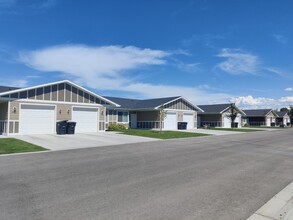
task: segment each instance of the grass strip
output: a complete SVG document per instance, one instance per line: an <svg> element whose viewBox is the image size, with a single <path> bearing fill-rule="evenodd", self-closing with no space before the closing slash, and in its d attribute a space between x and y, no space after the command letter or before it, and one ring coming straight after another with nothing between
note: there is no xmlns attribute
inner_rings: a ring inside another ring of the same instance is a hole
<svg viewBox="0 0 293 220"><path fill-rule="evenodd" d="M48 150L44 148L24 141L13 138L0 138L0 154L8 154L17 153L30 152L43 151Z"/></svg>
<svg viewBox="0 0 293 220"><path fill-rule="evenodd" d="M120 131L122 134L129 135L139 136L152 138L163 139L185 138L193 137L208 136L210 135L206 134L196 133L190 132L172 131L163 131L161 132L157 130L151 130L133 129L129 129L121 131Z"/></svg>

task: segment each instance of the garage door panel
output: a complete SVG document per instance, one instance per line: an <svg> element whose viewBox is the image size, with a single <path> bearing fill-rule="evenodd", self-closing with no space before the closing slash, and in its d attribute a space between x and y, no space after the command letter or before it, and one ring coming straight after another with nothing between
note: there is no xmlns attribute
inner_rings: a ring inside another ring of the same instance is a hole
<svg viewBox="0 0 293 220"><path fill-rule="evenodd" d="M184 113L183 116L183 121L186 122L187 122L187 129L193 129L194 127L194 114L192 113Z"/></svg>
<svg viewBox="0 0 293 220"><path fill-rule="evenodd" d="M77 107L73 107L72 116L72 121L76 122L77 123L76 125L75 132L77 133L96 132L98 131L98 108L91 108Z"/></svg>
<svg viewBox="0 0 293 220"><path fill-rule="evenodd" d="M22 134L51 134L55 133L55 106L37 105L21 105L20 114L19 133Z"/></svg>
<svg viewBox="0 0 293 220"><path fill-rule="evenodd" d="M164 120L164 130L176 130L177 128L177 116L176 112L168 112L167 111L166 116Z"/></svg>

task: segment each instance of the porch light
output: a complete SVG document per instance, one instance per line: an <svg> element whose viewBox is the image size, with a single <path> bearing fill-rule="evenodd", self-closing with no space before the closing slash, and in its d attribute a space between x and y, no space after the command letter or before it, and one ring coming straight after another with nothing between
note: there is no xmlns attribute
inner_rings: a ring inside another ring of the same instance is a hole
<svg viewBox="0 0 293 220"><path fill-rule="evenodd" d="M60 110L59 108L59 114L63 113L62 112L61 108Z"/></svg>
<svg viewBox="0 0 293 220"><path fill-rule="evenodd" d="M70 109L69 110L68 108L67 113L70 114Z"/></svg>
<svg viewBox="0 0 293 220"><path fill-rule="evenodd" d="M17 110L16 107L13 107L12 112L13 113L15 114Z"/></svg>

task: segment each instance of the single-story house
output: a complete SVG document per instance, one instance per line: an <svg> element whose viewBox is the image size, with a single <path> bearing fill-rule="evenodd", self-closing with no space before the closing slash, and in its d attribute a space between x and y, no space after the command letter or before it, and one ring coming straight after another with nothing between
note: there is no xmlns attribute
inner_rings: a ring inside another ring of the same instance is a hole
<svg viewBox="0 0 293 220"><path fill-rule="evenodd" d="M276 118L277 116L273 109L250 109L246 110L243 110L245 114L245 116L243 116L243 123L252 126L273 126L276 122Z"/></svg>
<svg viewBox="0 0 293 220"><path fill-rule="evenodd" d="M24 88L0 87L0 134L8 135L9 134L56 134L56 122L64 120L69 120L77 122L76 127L76 133L104 131L105 129L105 116L106 107L111 106L119 107L119 105L76 84L67 80L56 82Z"/></svg>
<svg viewBox="0 0 293 220"><path fill-rule="evenodd" d="M274 113L278 114L277 115L276 120L276 125L280 126L281 125L289 125L290 123L290 118L288 114L288 112L284 111L278 111Z"/></svg>
<svg viewBox="0 0 293 220"><path fill-rule="evenodd" d="M193 129L197 127L197 112L202 110L182 97L178 96L176 97L172 97L152 99L143 99L145 100L123 98L113 97L105 97L106 99L118 104L120 106L112 106L107 109L106 116L106 126L112 123L122 123L131 128L154 129L160 129L160 115L159 117L160 108L163 107L165 114L162 127L165 130L176 130L178 127L178 122L187 122L187 129Z"/></svg>
<svg viewBox="0 0 293 220"><path fill-rule="evenodd" d="M220 104L202 105L198 105L198 106L202 111L198 113L198 127L208 126L213 127L231 128L231 120L228 116L231 112L231 103L226 103L224 104ZM242 116L244 113L243 111L235 106L235 110L237 111L237 116L234 122L234 123L238 123L238 127L242 127L241 120Z"/></svg>

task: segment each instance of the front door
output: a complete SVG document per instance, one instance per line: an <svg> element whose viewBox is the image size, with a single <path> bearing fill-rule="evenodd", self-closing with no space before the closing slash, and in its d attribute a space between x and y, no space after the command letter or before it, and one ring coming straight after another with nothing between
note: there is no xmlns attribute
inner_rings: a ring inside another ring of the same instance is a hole
<svg viewBox="0 0 293 220"><path fill-rule="evenodd" d="M135 114L130 114L131 128L136 129L137 127L137 115Z"/></svg>

